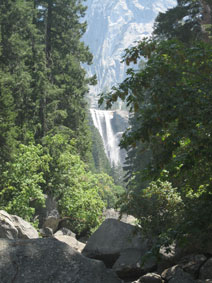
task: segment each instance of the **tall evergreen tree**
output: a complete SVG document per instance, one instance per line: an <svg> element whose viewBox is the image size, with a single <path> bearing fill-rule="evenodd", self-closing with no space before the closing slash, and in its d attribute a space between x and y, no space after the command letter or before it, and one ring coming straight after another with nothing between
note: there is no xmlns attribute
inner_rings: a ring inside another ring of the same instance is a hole
<svg viewBox="0 0 212 283"><path fill-rule="evenodd" d="M72 130L72 137L77 138L77 144L82 155L85 155L88 145L85 138L86 134L86 117L85 112L86 104L84 98L89 81L84 70L81 66L81 63L91 63L92 57L88 49L80 40L86 28L86 24L81 22L81 18L84 14L86 8L82 5L82 1L69 0L63 1L56 1L51 0L47 1L37 1L38 14L40 18L37 22L37 26L41 32L45 34L44 40L45 48L47 76L51 85L50 92L43 96L40 106L40 113L42 113L42 120L43 135L50 132L55 132L63 130Z"/></svg>

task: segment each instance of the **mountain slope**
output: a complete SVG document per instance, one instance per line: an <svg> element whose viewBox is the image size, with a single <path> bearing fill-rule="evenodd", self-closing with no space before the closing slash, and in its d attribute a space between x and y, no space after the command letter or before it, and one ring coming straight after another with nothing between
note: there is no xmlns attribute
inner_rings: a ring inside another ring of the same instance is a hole
<svg viewBox="0 0 212 283"><path fill-rule="evenodd" d="M113 85L122 81L125 75L126 68L120 62L126 48L130 47L134 42L151 33L154 20L158 13L172 7L176 4L176 0L87 0L85 3L88 7L86 15L86 20L88 24L87 31L83 39L90 49L94 56L93 65L87 68L89 75L97 74L98 85L91 89L92 96L100 92L108 90Z"/></svg>

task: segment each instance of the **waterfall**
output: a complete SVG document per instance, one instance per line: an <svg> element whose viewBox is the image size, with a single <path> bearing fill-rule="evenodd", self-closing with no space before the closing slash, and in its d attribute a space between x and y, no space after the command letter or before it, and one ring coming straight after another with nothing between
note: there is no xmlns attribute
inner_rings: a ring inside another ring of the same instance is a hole
<svg viewBox="0 0 212 283"><path fill-rule="evenodd" d="M122 163L121 158L119 143L120 139L120 132L116 133L114 131L112 126L112 122L114 118L114 111L99 110L95 109L90 109L90 111L92 118L94 126L97 128L102 138L105 152L110 162L111 166L116 166Z"/></svg>

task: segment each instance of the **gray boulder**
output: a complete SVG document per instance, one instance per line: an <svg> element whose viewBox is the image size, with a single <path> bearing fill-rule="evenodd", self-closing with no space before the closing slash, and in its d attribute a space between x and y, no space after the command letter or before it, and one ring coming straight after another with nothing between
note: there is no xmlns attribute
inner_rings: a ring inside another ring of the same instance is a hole
<svg viewBox="0 0 212 283"><path fill-rule="evenodd" d="M21 218L15 215L11 215L6 212L7 211L0 210L0 238L14 239L18 238L25 239L29 239L38 238L39 236L37 231L32 225Z"/></svg>
<svg viewBox="0 0 212 283"><path fill-rule="evenodd" d="M193 279L193 277L188 273L183 271L183 269L178 265L176 265L172 267L165 270L161 275L162 279L169 283L193 283L197 281Z"/></svg>
<svg viewBox="0 0 212 283"><path fill-rule="evenodd" d="M52 283L109 283L119 283L122 281L116 277L114 272L105 268L104 264L100 261L89 259L83 256L66 244L51 238L47 238L43 239L15 240L0 239L0 283L6 283L10 282L19 283L35 283L39 282Z"/></svg>
<svg viewBox="0 0 212 283"><path fill-rule="evenodd" d="M143 249L134 249L130 248L132 249L127 249L121 252L120 256L119 257L113 266L113 270L117 273L120 278L133 278L137 277L137 278L143 274L148 273L146 272L153 271L156 267L156 258L152 257L147 258L143 258L146 252L146 249L142 250Z"/></svg>
<svg viewBox="0 0 212 283"><path fill-rule="evenodd" d="M143 251L144 254L148 249L147 244L147 240L143 239L139 233L137 233L136 228L133 226L114 219L106 219L103 223L99 228L89 239L82 253L86 256L91 258L100 259L104 261L107 266L112 267L115 262L119 257L122 252L128 249L135 249Z"/></svg>
<svg viewBox="0 0 212 283"><path fill-rule="evenodd" d="M56 233L55 235L54 233L54 238L56 238L58 240L67 244L79 252L80 252L84 249L85 245L86 244L82 243L75 238L71 236L65 235L61 235Z"/></svg>
<svg viewBox="0 0 212 283"><path fill-rule="evenodd" d="M200 269L199 279L208 279L212 280L212 258L209 259L204 263Z"/></svg>
<svg viewBox="0 0 212 283"><path fill-rule="evenodd" d="M199 274L200 267L206 262L207 258L202 254L198 254L196 255L189 255L184 257L180 260L178 264L183 270L184 271L190 274L193 278L197 278ZM211 267L212 269L212 266Z"/></svg>
<svg viewBox="0 0 212 283"><path fill-rule="evenodd" d="M70 230L64 227L62 228L55 233L54 235L56 236L61 235L65 235L70 236L75 238L76 236L77 235Z"/></svg>

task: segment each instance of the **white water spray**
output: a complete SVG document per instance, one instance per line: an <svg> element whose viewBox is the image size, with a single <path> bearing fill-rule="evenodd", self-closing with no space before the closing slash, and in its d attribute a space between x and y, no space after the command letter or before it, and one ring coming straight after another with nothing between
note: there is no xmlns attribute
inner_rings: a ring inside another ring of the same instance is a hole
<svg viewBox="0 0 212 283"><path fill-rule="evenodd" d="M116 166L120 164L121 164L121 159L119 143L119 138L120 134L115 134L112 127L112 121L114 117L114 111L99 110L95 109L90 109L90 111L94 125L98 130L102 138L105 151L106 154L110 162L111 166Z"/></svg>

